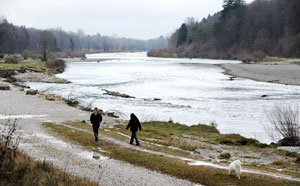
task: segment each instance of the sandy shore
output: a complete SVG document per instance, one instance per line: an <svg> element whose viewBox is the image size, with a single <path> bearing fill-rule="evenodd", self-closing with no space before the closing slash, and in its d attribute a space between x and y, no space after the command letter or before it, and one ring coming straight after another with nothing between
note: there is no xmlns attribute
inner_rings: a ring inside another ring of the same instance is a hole
<svg viewBox="0 0 300 186"><path fill-rule="evenodd" d="M260 81L274 83L290 85L300 85L300 67L299 65L287 64L280 64L276 63L276 65L275 65L271 63L265 63L261 64L224 64L220 66L226 71L223 73L230 75Z"/></svg>

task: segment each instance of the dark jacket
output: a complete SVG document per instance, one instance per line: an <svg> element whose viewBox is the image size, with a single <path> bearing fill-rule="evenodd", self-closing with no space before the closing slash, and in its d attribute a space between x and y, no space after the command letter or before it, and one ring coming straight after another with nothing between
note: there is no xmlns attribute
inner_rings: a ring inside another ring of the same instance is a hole
<svg viewBox="0 0 300 186"><path fill-rule="evenodd" d="M96 116L93 112L90 117L90 120L93 126L100 126L101 120L102 122L102 117L100 113L99 112Z"/></svg>
<svg viewBox="0 0 300 186"><path fill-rule="evenodd" d="M126 128L127 130L129 127L132 132L137 132L139 128L140 132L142 129L141 125L137 117L135 115L132 117L131 118Z"/></svg>

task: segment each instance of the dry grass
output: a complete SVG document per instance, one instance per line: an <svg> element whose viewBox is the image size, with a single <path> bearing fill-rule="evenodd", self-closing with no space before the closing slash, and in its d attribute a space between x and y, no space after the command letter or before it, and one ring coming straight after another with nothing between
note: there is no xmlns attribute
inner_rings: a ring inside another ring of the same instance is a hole
<svg viewBox="0 0 300 186"><path fill-rule="evenodd" d="M67 186L71 185L82 186L95 186L99 184L97 184L78 177L72 176L68 174L61 170L54 168L52 164L45 161L39 162L41 161L35 161L30 158L22 153L18 152L16 156L13 161L14 161L14 166L9 169L0 169L0 185L8 185L6 186L15 185L63 185Z"/></svg>
<svg viewBox="0 0 300 186"><path fill-rule="evenodd" d="M107 141L101 140L96 144L93 140L93 136L86 132L78 131L74 133L73 131L74 129L51 123L45 123L44 125L53 133L70 141L81 145L87 149L92 150L118 160L124 161L133 164L137 166L141 166L149 169L159 171L163 173L175 176L182 179L186 179L195 182L207 185L299 185L299 182L295 182L291 181L276 179L272 177L258 175L245 173L242 176L241 180L237 180L234 176L228 176L226 170L223 170L209 167L197 166L189 166L185 161L177 159L152 154L138 151L118 146ZM98 147L107 151L107 153L98 151Z"/></svg>

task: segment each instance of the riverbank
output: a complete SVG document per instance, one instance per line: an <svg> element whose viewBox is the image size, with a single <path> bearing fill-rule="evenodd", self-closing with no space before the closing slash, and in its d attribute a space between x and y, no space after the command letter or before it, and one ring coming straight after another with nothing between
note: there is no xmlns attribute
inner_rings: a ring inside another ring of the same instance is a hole
<svg viewBox="0 0 300 186"><path fill-rule="evenodd" d="M220 65L225 71L224 73L228 75L240 77L264 82L275 83L289 85L300 85L300 66L296 64L290 60L286 60L288 61L278 62L268 62L249 64L224 64ZM293 61L297 61L298 60L293 60Z"/></svg>
<svg viewBox="0 0 300 186"><path fill-rule="evenodd" d="M189 127L171 123L145 123L144 129L140 135L142 147L128 145L128 132L125 128L125 121L105 116L101 126L99 146L92 141L91 126L86 123L90 113L67 105L62 102L45 100L39 95L31 96L15 89L9 91L0 91L1 103L6 106L0 108L1 121L5 120L9 114L11 118L18 118L19 133L22 138L20 148L31 157L38 160L49 160L53 165L70 173L105 185L155 185L160 182L166 185L195 185L191 182L210 183L207 179L198 175L197 172L207 173L213 178L217 174L219 178L225 179L227 183L238 183L234 177L228 177L226 173L227 164L234 159L242 159L244 168L252 168L245 170L246 174L242 178L244 182L259 180L265 180L261 183L280 183L284 180L298 180L300 176L295 158L286 156L284 151L279 151L274 148L266 147L252 140L236 135L222 135L212 126ZM174 170L173 163L187 171ZM54 123L45 128L41 123ZM143 180L134 177L137 171ZM74 124L66 121L76 121L81 121ZM54 133L48 133L49 126ZM159 173L152 170L159 170L165 174ZM246 146L239 146L245 141ZM157 159L154 164L151 158ZM282 179L275 179L271 177L276 177ZM228 153L231 154L227 160ZM195 133L195 129L200 132Z"/></svg>

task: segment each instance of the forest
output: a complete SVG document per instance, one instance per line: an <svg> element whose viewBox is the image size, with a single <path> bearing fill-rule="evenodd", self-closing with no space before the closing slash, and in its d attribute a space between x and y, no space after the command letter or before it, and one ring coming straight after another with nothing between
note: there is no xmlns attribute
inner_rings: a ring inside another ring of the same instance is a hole
<svg viewBox="0 0 300 186"><path fill-rule="evenodd" d="M205 18L198 22L193 18L189 18L169 38L168 47L160 49L154 49L148 52L148 56L171 57L177 57L227 59L253 60L262 58L266 56L295 57L300 57L300 0L256 0L247 5L244 0L223 0L223 10Z"/></svg>
<svg viewBox="0 0 300 186"><path fill-rule="evenodd" d="M112 37L101 35L98 33L94 35L89 35L85 34L83 30L79 30L75 33L76 32L66 32L60 28L43 30L32 28L27 28L24 26L17 26L10 23L3 17L0 20L0 54L28 53L31 52L42 53L46 51L59 52L69 51L70 54L73 51L83 51L86 53L95 51L98 52L108 52L131 51L140 51L149 50L154 48L165 47L167 43L166 39L162 36L158 38L154 39L146 40L142 40L119 37Z"/></svg>

